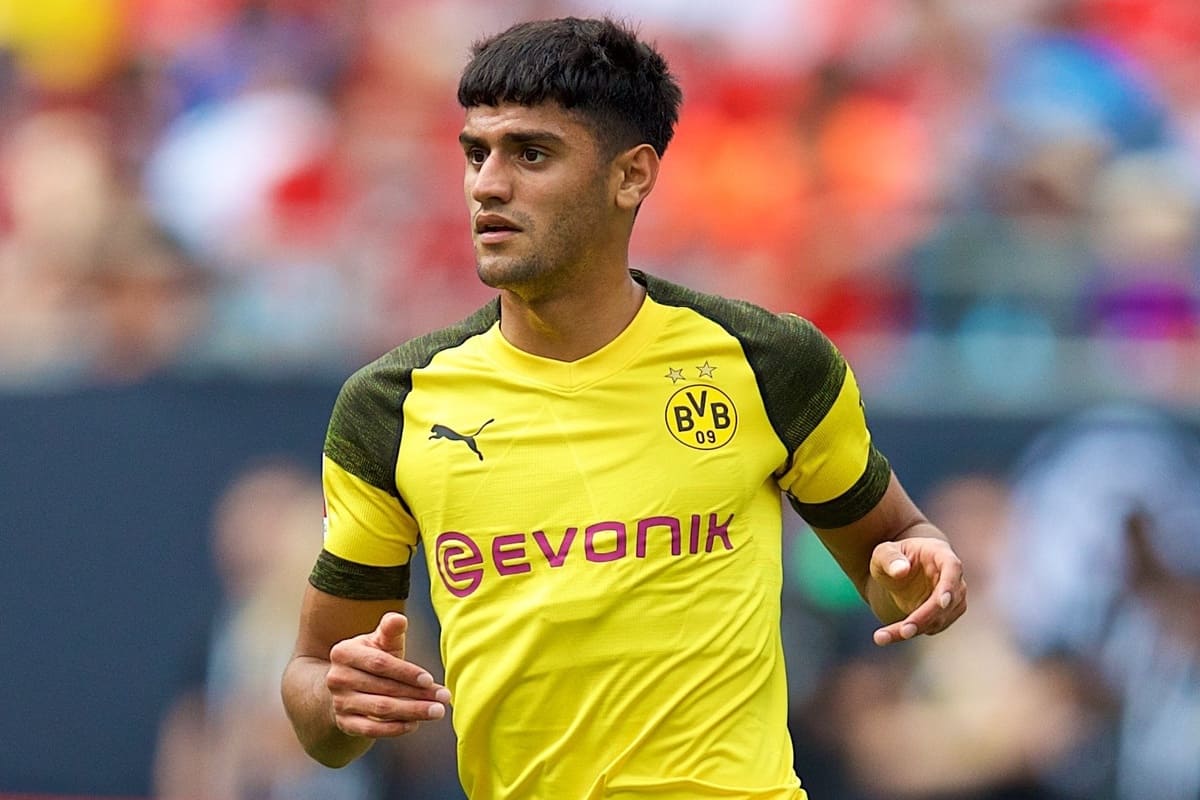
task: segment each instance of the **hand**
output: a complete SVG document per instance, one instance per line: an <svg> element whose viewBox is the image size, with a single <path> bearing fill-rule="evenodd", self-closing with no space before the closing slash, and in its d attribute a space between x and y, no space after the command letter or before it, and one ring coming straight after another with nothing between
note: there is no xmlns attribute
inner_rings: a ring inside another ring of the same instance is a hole
<svg viewBox="0 0 1200 800"><path fill-rule="evenodd" d="M374 631L338 642L330 651L330 667L326 676L326 685L332 696L335 725L346 734L371 738L394 737L415 731L420 722L439 719L445 716L451 693L444 687L436 683L430 673L404 658L407 618L402 614L391 612L383 615Z"/></svg>
<svg viewBox="0 0 1200 800"><path fill-rule="evenodd" d="M883 542L874 548L870 564L871 577L886 597L905 618L875 630L874 642L881 646L912 638L918 634L935 634L944 630L965 612L967 603L966 585L961 561L945 540L936 538L912 538Z"/></svg>

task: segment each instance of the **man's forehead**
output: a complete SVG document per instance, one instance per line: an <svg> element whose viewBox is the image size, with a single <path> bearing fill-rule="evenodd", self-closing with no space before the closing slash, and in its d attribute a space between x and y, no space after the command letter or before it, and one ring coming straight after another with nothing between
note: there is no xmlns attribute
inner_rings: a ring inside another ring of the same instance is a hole
<svg viewBox="0 0 1200 800"><path fill-rule="evenodd" d="M540 131L556 134L561 138L568 139L591 134L577 114L554 102L544 102L534 105L523 105L515 103L505 103L495 106L483 105L470 107L466 111L462 134L474 138L485 136L499 136Z"/></svg>

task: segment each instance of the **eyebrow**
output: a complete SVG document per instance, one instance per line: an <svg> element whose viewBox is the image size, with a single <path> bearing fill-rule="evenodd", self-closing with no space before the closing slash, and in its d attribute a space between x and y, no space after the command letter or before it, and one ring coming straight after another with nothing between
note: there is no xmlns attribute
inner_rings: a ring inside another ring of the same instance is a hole
<svg viewBox="0 0 1200 800"><path fill-rule="evenodd" d="M500 137L500 145L515 146L538 143L565 144L565 138L551 131L537 129L528 131L519 131L506 133ZM458 139L462 146L486 146L488 142L483 138L463 131L459 134Z"/></svg>

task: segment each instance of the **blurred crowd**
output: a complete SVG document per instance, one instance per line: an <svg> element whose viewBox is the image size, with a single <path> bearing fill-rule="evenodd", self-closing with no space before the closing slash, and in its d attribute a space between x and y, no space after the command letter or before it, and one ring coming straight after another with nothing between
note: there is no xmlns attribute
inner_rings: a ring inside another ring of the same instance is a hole
<svg viewBox="0 0 1200 800"><path fill-rule="evenodd" d="M988 398L1030 403L1063 384L1187 405L1200 395L1200 169L1200 6L1192 0L761 0L735 4L704 0L438 0L7 0L0 4L0 304L0 386L71 385L135 381L164 371L340 374L418 332L456 320L488 296L474 279L462 199L454 88L470 42L521 17L608 13L634 20L666 52L685 86L685 106L661 181L635 232L634 261L648 271L811 317L848 351L877 397L956 379Z"/></svg>

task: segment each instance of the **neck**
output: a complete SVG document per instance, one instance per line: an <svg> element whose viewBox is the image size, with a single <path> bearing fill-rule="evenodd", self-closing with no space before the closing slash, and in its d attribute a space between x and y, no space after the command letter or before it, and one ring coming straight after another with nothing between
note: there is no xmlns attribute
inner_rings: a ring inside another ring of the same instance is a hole
<svg viewBox="0 0 1200 800"><path fill-rule="evenodd" d="M575 283L568 291L534 298L524 297L513 289L501 292L501 332L510 344L533 355L563 361L575 361L599 350L617 337L633 320L641 306L646 291L625 270L613 276L595 280L586 285Z"/></svg>

